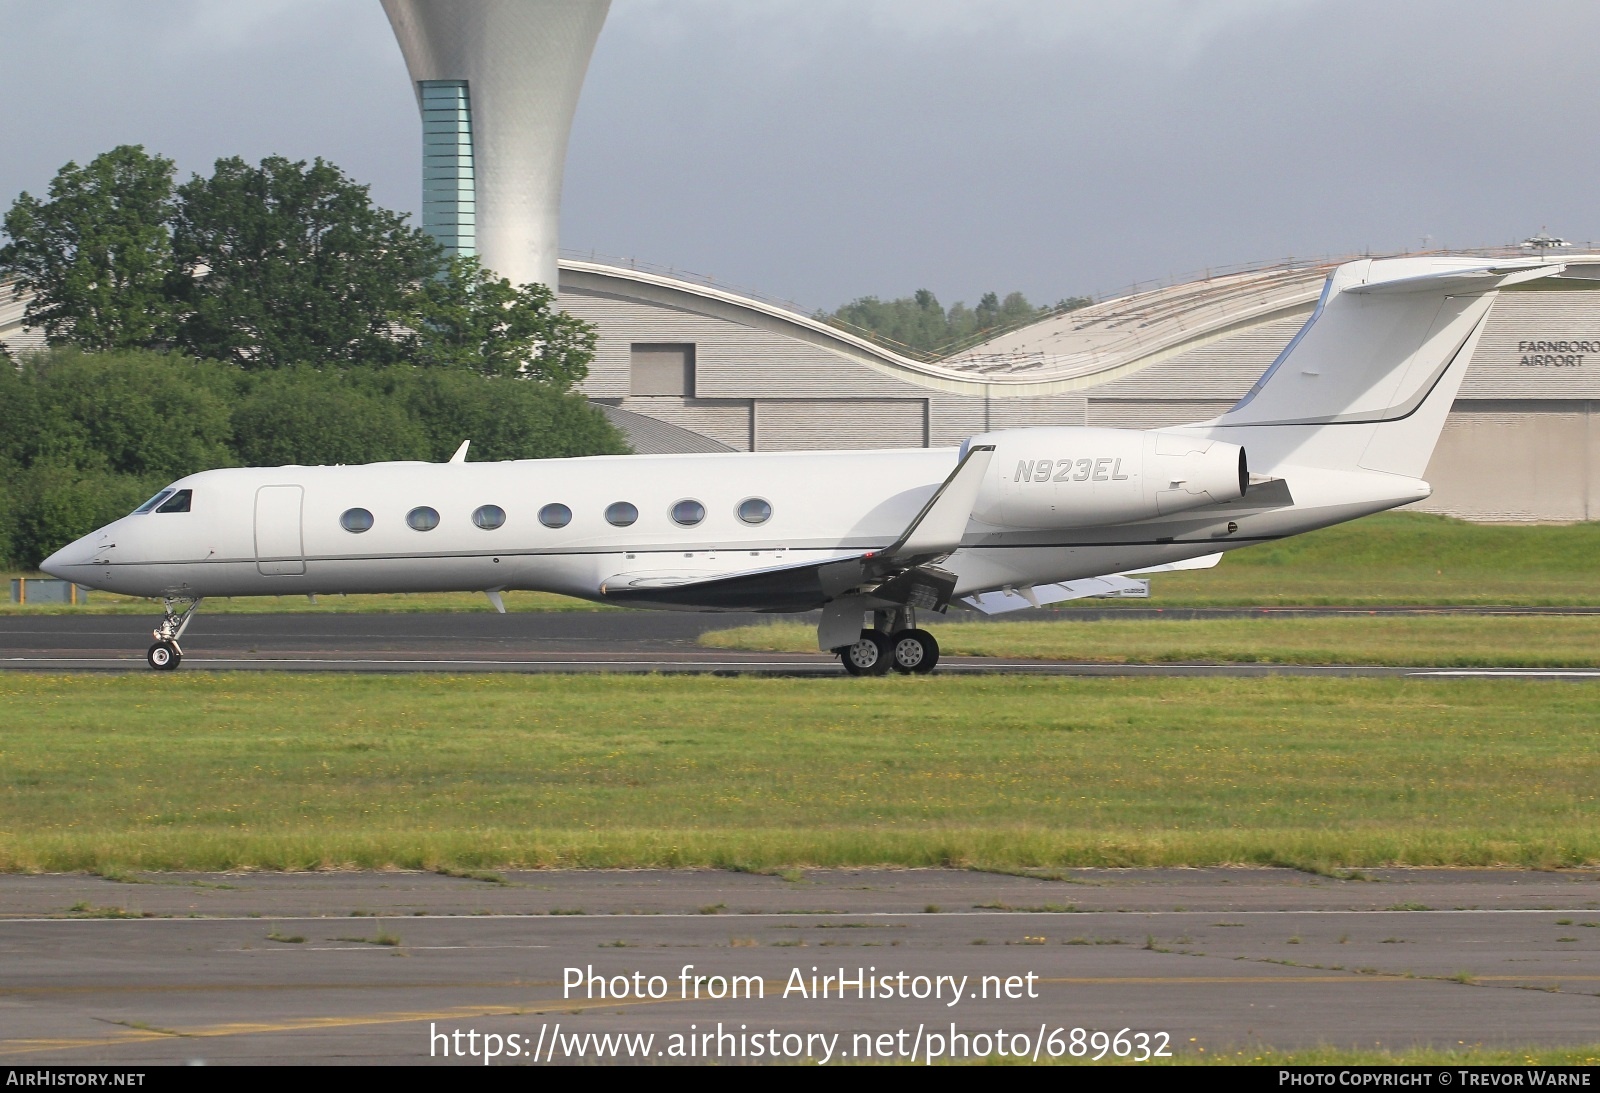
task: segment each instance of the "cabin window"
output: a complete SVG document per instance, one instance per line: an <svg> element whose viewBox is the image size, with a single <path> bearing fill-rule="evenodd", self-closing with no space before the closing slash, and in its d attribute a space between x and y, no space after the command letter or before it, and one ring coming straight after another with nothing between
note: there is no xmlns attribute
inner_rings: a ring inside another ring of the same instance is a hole
<svg viewBox="0 0 1600 1093"><path fill-rule="evenodd" d="M619 501L608 506L605 511L605 518L611 525L619 527L626 527L635 523L638 518L638 509L631 503Z"/></svg>
<svg viewBox="0 0 1600 1093"><path fill-rule="evenodd" d="M422 532L430 531L437 527L440 521L439 513L431 507L422 506L413 509L407 513L406 520L408 526L417 531Z"/></svg>
<svg viewBox="0 0 1600 1093"><path fill-rule="evenodd" d="M502 507L495 505L484 505L475 510L472 516L473 523L479 528L485 530L494 530L502 526L506 520L506 513Z"/></svg>
<svg viewBox="0 0 1600 1093"><path fill-rule="evenodd" d="M685 499L673 504L671 511L671 517L674 522L682 526L693 526L698 524L704 519L706 510L700 502L690 499Z"/></svg>
<svg viewBox="0 0 1600 1093"><path fill-rule="evenodd" d="M767 500L753 496L741 502L737 509L738 518L744 523L750 525L759 525L769 520L772 514L772 506Z"/></svg>
<svg viewBox="0 0 1600 1093"><path fill-rule="evenodd" d="M147 514L172 495L174 491L170 489L165 489L138 507L133 514Z"/></svg>
<svg viewBox="0 0 1600 1093"><path fill-rule="evenodd" d="M561 528L569 524L572 518L572 513L569 507L560 503L552 503L546 505L539 511L538 518L541 524L550 528Z"/></svg>
<svg viewBox="0 0 1600 1093"><path fill-rule="evenodd" d="M192 497L192 490L188 489L177 490L168 500L158 506L156 510L157 514L166 513L186 513L191 511Z"/></svg>
<svg viewBox="0 0 1600 1093"><path fill-rule="evenodd" d="M343 529L349 532L358 534L370 530L374 523L374 518L370 511L363 508L351 508L342 513L340 517L340 524Z"/></svg>

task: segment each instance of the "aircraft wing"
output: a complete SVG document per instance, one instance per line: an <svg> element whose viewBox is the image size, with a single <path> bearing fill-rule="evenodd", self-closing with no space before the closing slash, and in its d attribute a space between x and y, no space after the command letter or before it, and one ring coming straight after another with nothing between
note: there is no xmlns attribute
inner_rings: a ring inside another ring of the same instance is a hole
<svg viewBox="0 0 1600 1093"><path fill-rule="evenodd" d="M803 611L815 608L857 587L895 577L938 560L958 549L984 476L995 449L991 445L972 446L899 537L884 549L755 570L716 575L649 572L616 574L602 581L598 592L604 600L617 603L705 610ZM942 586L944 574L933 583Z"/></svg>
<svg viewBox="0 0 1600 1093"><path fill-rule="evenodd" d="M598 591L605 601L651 607L673 607L696 610L801 611L813 609L865 581L869 551L853 555L721 575L677 575L664 572L622 573L603 580Z"/></svg>
<svg viewBox="0 0 1600 1093"><path fill-rule="evenodd" d="M1223 554L1219 552L1201 557L1108 575L1036 586L1025 589L1004 589L963 597L963 602L985 614L998 614L1081 598L1121 593L1144 588L1144 582L1135 581L1134 575L1211 568L1218 564Z"/></svg>

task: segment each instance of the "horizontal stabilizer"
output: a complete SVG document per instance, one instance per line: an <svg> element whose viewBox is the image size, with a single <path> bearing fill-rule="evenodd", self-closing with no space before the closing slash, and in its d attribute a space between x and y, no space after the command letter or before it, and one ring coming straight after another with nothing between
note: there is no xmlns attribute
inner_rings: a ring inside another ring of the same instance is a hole
<svg viewBox="0 0 1600 1093"><path fill-rule="evenodd" d="M1471 295L1560 274L1566 269L1565 265L1548 263L1538 258L1518 262L1500 263L1476 268L1427 273L1355 285L1344 290L1356 295L1403 294L1425 292L1447 295Z"/></svg>

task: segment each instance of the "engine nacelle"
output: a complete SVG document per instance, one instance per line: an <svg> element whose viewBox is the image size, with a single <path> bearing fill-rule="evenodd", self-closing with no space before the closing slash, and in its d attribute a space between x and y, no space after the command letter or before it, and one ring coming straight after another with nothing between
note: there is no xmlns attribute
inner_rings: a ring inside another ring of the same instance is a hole
<svg viewBox="0 0 1600 1093"><path fill-rule="evenodd" d="M1248 486L1249 474L1244 449L1239 445L1172 432L1086 427L1065 427L999 431L973 437L967 445L992 444L996 450L972 513L973 518L992 525L1027 528L1070 528L1144 520L1239 498Z"/></svg>

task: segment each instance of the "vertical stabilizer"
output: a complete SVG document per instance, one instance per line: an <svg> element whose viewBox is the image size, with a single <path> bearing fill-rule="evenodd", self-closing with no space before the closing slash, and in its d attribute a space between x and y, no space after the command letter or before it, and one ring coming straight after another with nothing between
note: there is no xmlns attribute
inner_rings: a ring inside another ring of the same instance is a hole
<svg viewBox="0 0 1600 1093"><path fill-rule="evenodd" d="M1421 478L1500 287L1560 273L1564 265L1539 259L1496 261L1471 258L1425 257L1349 262L1332 272L1312 317L1242 400L1224 415L1202 426L1210 435L1247 446L1252 468L1263 471L1285 464L1341 470L1365 470Z"/></svg>

